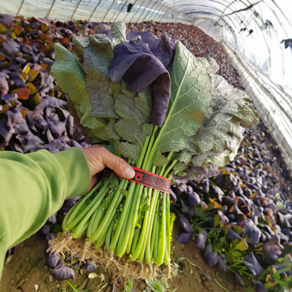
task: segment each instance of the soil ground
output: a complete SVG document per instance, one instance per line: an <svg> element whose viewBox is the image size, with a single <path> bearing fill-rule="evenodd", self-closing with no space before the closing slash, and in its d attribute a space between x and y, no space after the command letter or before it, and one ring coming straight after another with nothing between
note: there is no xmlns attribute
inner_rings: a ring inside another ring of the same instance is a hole
<svg viewBox="0 0 292 292"><path fill-rule="evenodd" d="M0 292L66 292L73 291L66 282L55 281L50 274L49 269L45 264L45 252L47 243L43 235L39 232L28 239L21 244L14 255L10 257L4 267L0 288ZM204 274L197 268L190 265L187 261L183 261L183 265L179 264L183 272L178 274L176 277L169 281L169 291L173 291L176 287L178 292L201 292L205 291L216 292L221 292L225 291L216 282L216 281L223 287L230 292L249 292L253 291L252 284L240 286L232 274L223 272L217 267L209 267L204 260L200 251L196 248L194 244L181 245L174 239L173 246L173 253L172 257L174 260L178 258L186 258L201 268L207 275L211 276L211 280L208 280ZM75 281L71 281L72 284L77 286L82 292L84 288L88 292L111 292L114 284L117 288L117 292L123 291L123 280L113 278L110 270L99 266L95 273L97 275L103 274L106 280L101 283L100 277L96 277L92 279L89 278L89 273L84 270L77 270ZM137 292L142 292L145 288L145 282L135 282L134 286ZM177 238L178 229L176 226L173 238ZM108 284L105 288L101 289L107 282Z"/></svg>

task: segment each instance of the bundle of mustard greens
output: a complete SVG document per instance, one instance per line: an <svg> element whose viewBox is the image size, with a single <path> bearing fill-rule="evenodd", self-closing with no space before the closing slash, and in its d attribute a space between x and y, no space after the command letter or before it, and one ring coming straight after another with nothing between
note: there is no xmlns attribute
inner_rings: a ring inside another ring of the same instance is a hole
<svg viewBox="0 0 292 292"><path fill-rule="evenodd" d="M69 97L70 103L74 108L86 133L94 142L99 143L134 166L157 175L171 179L173 175L184 176L190 179L196 177L195 169L212 165L223 166L235 157L243 135L244 127L257 123L257 117L248 97L244 92L234 88L222 77L215 73L220 69L215 60L211 58L197 58L188 51L181 42L176 42L164 36L160 39L150 33L126 31L125 23L116 23L112 29L101 25L99 33L88 37L74 37L74 55L59 44L55 45L56 61L52 68L52 72L58 84ZM144 278L154 277L157 266L170 264L171 239L174 217L170 212L170 194L118 177L105 172L95 187L68 212L63 222L63 232L50 244L53 253L64 253L80 260L89 260L107 264L111 260L116 263L124 274Z"/></svg>

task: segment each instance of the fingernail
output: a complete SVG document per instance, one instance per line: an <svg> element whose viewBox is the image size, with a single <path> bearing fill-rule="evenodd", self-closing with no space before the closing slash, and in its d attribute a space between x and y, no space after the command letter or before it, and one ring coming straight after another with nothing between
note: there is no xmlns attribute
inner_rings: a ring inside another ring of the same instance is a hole
<svg viewBox="0 0 292 292"><path fill-rule="evenodd" d="M125 171L123 175L125 178L130 178L134 177L135 173L134 169L132 167L128 167Z"/></svg>

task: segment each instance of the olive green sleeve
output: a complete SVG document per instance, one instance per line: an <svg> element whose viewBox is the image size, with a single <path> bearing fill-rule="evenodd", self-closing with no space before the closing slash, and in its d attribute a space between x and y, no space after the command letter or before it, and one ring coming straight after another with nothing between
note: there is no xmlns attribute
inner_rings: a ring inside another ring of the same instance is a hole
<svg viewBox="0 0 292 292"><path fill-rule="evenodd" d="M23 241L41 228L49 217L60 209L65 199L86 194L89 187L90 179L90 169L86 158L82 150L78 148L71 148L71 149L53 154L45 150L41 150L37 152L28 154L23 154L7 151L0 151L0 280L1 276L5 254L8 249Z"/></svg>

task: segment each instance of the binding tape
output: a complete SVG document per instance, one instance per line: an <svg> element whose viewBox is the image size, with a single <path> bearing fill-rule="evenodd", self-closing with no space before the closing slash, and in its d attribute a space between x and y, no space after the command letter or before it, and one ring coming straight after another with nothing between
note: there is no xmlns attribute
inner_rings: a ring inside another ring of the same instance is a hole
<svg viewBox="0 0 292 292"><path fill-rule="evenodd" d="M144 186L152 188L160 191L165 193L169 193L171 184L171 180L158 175L144 170L133 166L132 167L135 171L135 176L131 179L127 179L136 183L144 185ZM118 175L117 174L111 171L110 170L110 174L114 175Z"/></svg>

